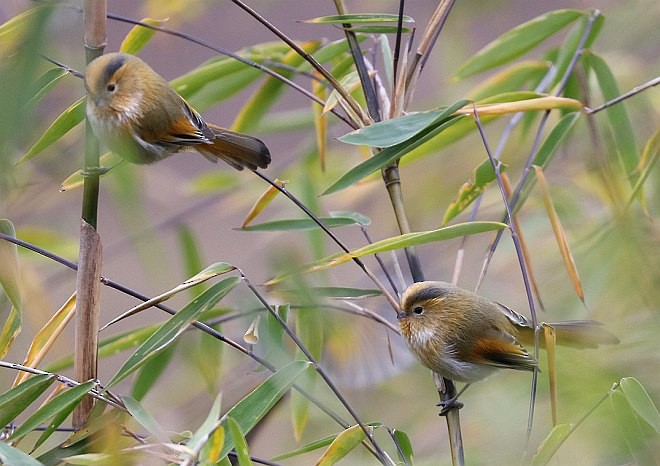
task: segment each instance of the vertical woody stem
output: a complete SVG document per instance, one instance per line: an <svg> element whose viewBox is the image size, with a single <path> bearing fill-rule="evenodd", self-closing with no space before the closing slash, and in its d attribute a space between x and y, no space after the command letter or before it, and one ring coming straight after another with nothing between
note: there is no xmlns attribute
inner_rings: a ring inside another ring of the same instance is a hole
<svg viewBox="0 0 660 466"><path fill-rule="evenodd" d="M77 292L75 334L74 369L76 379L81 382L97 378L97 360L98 344L100 280L102 253L100 238L96 230L99 190L99 176L92 170L99 166L99 145L87 123L85 150L85 171L87 175L84 181L78 273L77 278ZM106 17L107 9L106 0L83 0L84 45L87 63L101 55L106 44ZM87 421L93 406L93 398L87 396L73 412L73 425L76 430L82 428Z"/></svg>

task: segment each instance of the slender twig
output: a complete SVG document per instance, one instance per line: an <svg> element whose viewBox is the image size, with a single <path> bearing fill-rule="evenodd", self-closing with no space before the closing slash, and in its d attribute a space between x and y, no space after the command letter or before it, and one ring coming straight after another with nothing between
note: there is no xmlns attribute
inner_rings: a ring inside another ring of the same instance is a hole
<svg viewBox="0 0 660 466"><path fill-rule="evenodd" d="M398 296L399 295L399 291L391 275L382 259L379 254L374 254L374 256L380 266L383 273L386 277L395 294ZM369 234L366 226L361 226L361 230L365 238L369 244L372 244L373 242Z"/></svg>
<svg viewBox="0 0 660 466"><path fill-rule="evenodd" d="M254 171L254 173L276 189L288 198L298 207L324 231L343 251L350 254L350 251L336 235L312 212L299 200L284 187L274 181L259 171ZM380 290L395 311L399 311L399 303L385 287L382 283L360 258L352 256L352 260L361 268Z"/></svg>
<svg viewBox="0 0 660 466"><path fill-rule="evenodd" d="M660 76L659 76L641 85L636 87L629 91L593 109L585 108L585 113L592 115L610 107L639 93L643 91L648 88L653 87L660 84Z"/></svg>
<svg viewBox="0 0 660 466"><path fill-rule="evenodd" d="M221 47L216 46L194 36L189 34L161 26L157 26L128 18L119 15L108 13L107 17L114 20L131 24L138 25L154 30L178 37L227 56L259 70L281 81L320 105L325 107L325 102L306 89L278 73L263 65L248 59ZM330 111L338 118L354 129L359 128L356 124L337 111L335 108Z"/></svg>
<svg viewBox="0 0 660 466"><path fill-rule="evenodd" d="M342 98L357 115L364 117L362 109L352 96L341 85L328 70L324 67L312 56L298 45L290 38L262 16L258 12L239 0L230 0L235 4L249 14L273 33L295 51L316 69L332 86L341 96ZM364 124L368 122L364 120L360 123Z"/></svg>
<svg viewBox="0 0 660 466"><path fill-rule="evenodd" d="M47 375L54 376L57 380L57 381L70 387L75 387L87 382L79 382L62 375L48 372L20 364L6 361L0 359L0 367L26 372L36 375ZM105 396L97 388L93 388L87 393L91 396L112 406L125 412L127 412L126 408L119 402ZM118 399L113 394L111 398ZM105 393L109 393L106 390Z"/></svg>
<svg viewBox="0 0 660 466"><path fill-rule="evenodd" d="M278 323L305 356L312 364L316 371L344 407L359 426L375 449L378 457L383 464L387 464L387 457L376 441L372 433L360 419L357 414L316 359L276 311L250 282L240 269L239 270L241 277L247 286Z"/></svg>

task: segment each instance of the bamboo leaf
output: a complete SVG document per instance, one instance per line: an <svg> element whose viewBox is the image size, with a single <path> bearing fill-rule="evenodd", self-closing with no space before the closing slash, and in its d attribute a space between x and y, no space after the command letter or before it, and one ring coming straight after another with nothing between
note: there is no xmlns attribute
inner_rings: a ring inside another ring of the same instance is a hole
<svg viewBox="0 0 660 466"><path fill-rule="evenodd" d="M19 161L18 163L24 163L37 155L54 143L66 134L73 128L82 122L85 117L85 97L81 97L61 114L56 119L37 141Z"/></svg>
<svg viewBox="0 0 660 466"><path fill-rule="evenodd" d="M82 399L94 387L95 382L91 380L90 381L69 389L60 393L54 397L47 403L41 407L25 420L14 432L10 438L13 441L18 440L32 431L36 428L50 419L57 416L62 413L70 414ZM64 416L57 425L54 421L48 426L55 428L59 426L66 416Z"/></svg>
<svg viewBox="0 0 660 466"><path fill-rule="evenodd" d="M467 181L460 187L455 199L451 202L443 216L442 225L446 225L451 220L466 209L468 206L482 194L490 183L496 179L496 176L490 160L485 160L479 166L474 169L473 176L473 181ZM506 169L506 165L502 163L500 170Z"/></svg>
<svg viewBox="0 0 660 466"><path fill-rule="evenodd" d="M645 421L658 433L660 433L660 415L657 408L643 386L633 377L625 377L620 382L620 387L628 402L637 415Z"/></svg>
<svg viewBox="0 0 660 466"><path fill-rule="evenodd" d="M615 414L618 427L626 442L635 464L644 465L650 465L655 464L654 455L646 441L646 436L643 431L635 412L632 408L625 394L622 390L612 390L610 393L610 402Z"/></svg>
<svg viewBox="0 0 660 466"><path fill-rule="evenodd" d="M215 284L173 316L168 320L140 346L132 356L127 359L119 370L106 386L108 388L116 384L143 365L147 360L160 352L177 339L180 334L205 310L213 306L236 286L240 280L238 277L231 277Z"/></svg>
<svg viewBox="0 0 660 466"><path fill-rule="evenodd" d="M235 419L243 433L247 435L272 408L275 404L290 388L295 382L296 378L306 370L311 364L307 361L293 361L280 369L273 374L249 394L230 409L225 416ZM220 457L224 458L234 446L234 441L230 438L226 438ZM223 421L223 427L227 427Z"/></svg>
<svg viewBox="0 0 660 466"><path fill-rule="evenodd" d="M632 191L628 204L629 206L634 199L641 195L643 187L660 155L660 128L651 137L647 143L642 154L638 167L635 172L639 174L636 183Z"/></svg>
<svg viewBox="0 0 660 466"><path fill-rule="evenodd" d="M393 433L397 443L398 447L397 451L404 464L413 465L414 454L412 444L409 437L405 432L400 430L394 429ZM403 457L400 455L403 454Z"/></svg>
<svg viewBox="0 0 660 466"><path fill-rule="evenodd" d="M394 23L398 22L399 16L395 14L374 13L376 14L352 14L334 15L319 17L303 21L303 22L311 24L335 24L358 23ZM403 22L414 23L414 19L403 14Z"/></svg>
<svg viewBox="0 0 660 466"><path fill-rule="evenodd" d="M243 221L241 228L245 229L275 198L280 191L273 186L269 186L265 192L257 199ZM284 189L287 181L282 181L276 178L273 182Z"/></svg>
<svg viewBox="0 0 660 466"><path fill-rule="evenodd" d="M170 290L146 301L134 307L112 320L98 331L100 331L122 320L139 312L169 299L181 292L215 277L235 270L236 268L230 264L222 262L218 262L208 267L194 276L188 279L181 284Z"/></svg>
<svg viewBox="0 0 660 466"><path fill-rule="evenodd" d="M361 248L354 250L349 253L337 253L314 262L303 267L298 273L324 270L346 262L355 258L427 243L452 239L457 237L491 231L508 227L504 224L499 222L469 222L449 226L434 230L404 234L378 241ZM271 285L282 281L292 275L288 274L269 280L265 285Z"/></svg>
<svg viewBox="0 0 660 466"><path fill-rule="evenodd" d="M301 295L305 296L310 295L320 298L324 298L346 300L363 299L382 295L382 291L375 289L363 289L344 287L311 287L303 291L297 288L282 290L277 291L285 297L285 298L300 299Z"/></svg>
<svg viewBox="0 0 660 466"><path fill-rule="evenodd" d="M629 179L631 186L635 187L638 177L635 171L639 163L640 158L638 148L635 139L635 134L624 102L620 102L619 104L611 106L605 110L614 139L614 143L618 156L626 175ZM621 94L613 74L605 61L600 57L592 53L584 56L593 70L605 101L611 100L617 97Z"/></svg>
<svg viewBox="0 0 660 466"><path fill-rule="evenodd" d="M585 15L582 11L565 9L553 11L537 17L506 32L483 48L474 55L458 69L453 79L461 80L473 75L504 64L522 55L535 47L577 19Z"/></svg>
<svg viewBox="0 0 660 466"><path fill-rule="evenodd" d="M547 464L568 437L573 432L574 426L571 424L559 424L554 427L543 441L532 458L531 464L534 466L541 466Z"/></svg>
<svg viewBox="0 0 660 466"><path fill-rule="evenodd" d="M288 219L278 220L247 226L239 230L243 231L306 231L318 229L320 228L317 223L310 219L306 218L304 219ZM321 217L320 220L329 228L333 228L359 224L353 218L339 217Z"/></svg>
<svg viewBox="0 0 660 466"><path fill-rule="evenodd" d="M315 466L332 466L342 459L362 442L367 437L359 425L355 425L338 434L337 436L324 453L315 464ZM367 429L373 431L373 426L367 426Z"/></svg>
<svg viewBox="0 0 660 466"><path fill-rule="evenodd" d="M576 293L582 302L584 302L584 294L581 282L574 259L567 241L565 233L551 198L548 186L541 168L537 166L533 166L542 196L553 230L563 261Z"/></svg>
<svg viewBox="0 0 660 466"><path fill-rule="evenodd" d="M149 414L139 402L133 398L128 396L121 396L121 399L127 409L133 418L150 433L161 442L169 442L170 440L168 435L151 414Z"/></svg>
<svg viewBox="0 0 660 466"><path fill-rule="evenodd" d="M15 466L44 466L44 464L18 449L11 446L3 442L0 442L0 463L3 464Z"/></svg>
<svg viewBox="0 0 660 466"><path fill-rule="evenodd" d="M51 348L55 341L61 334L75 313L75 309L76 297L75 292L38 332L32 341L23 365L29 367L37 367ZM16 386L28 378L30 374L26 372L20 372L14 381L13 386Z"/></svg>
<svg viewBox="0 0 660 466"><path fill-rule="evenodd" d="M34 86L35 92L28 103L28 106L32 106L39 102L54 86L61 79L68 74L68 71L60 67L56 67L48 70L38 78Z"/></svg>
<svg viewBox="0 0 660 466"><path fill-rule="evenodd" d="M542 76L548 72L550 66L549 62L541 61L529 60L515 63L501 71L487 78L469 92L466 96L475 102L495 95L523 90L523 87L529 83L535 83L541 80Z"/></svg>
<svg viewBox="0 0 660 466"><path fill-rule="evenodd" d="M296 449L276 456L271 459L274 461L279 461L303 454L311 452L327 446L331 444L333 440L337 438L337 434L333 434L324 438L308 443L301 447Z"/></svg>
<svg viewBox="0 0 660 466"><path fill-rule="evenodd" d="M6 426L28 407L43 393L48 389L56 379L54 375L48 374L36 375L0 395L0 425Z"/></svg>
<svg viewBox="0 0 660 466"><path fill-rule="evenodd" d="M19 266L17 245L5 240L0 239L0 286L4 292L12 306L2 328L0 335L0 358L4 356L8 351L17 335L21 332L22 326L22 305L20 271ZM16 236L13 224L8 220L4 219L0 219L0 232L8 236L16 238Z"/></svg>
<svg viewBox="0 0 660 466"><path fill-rule="evenodd" d="M135 55L144 48L157 31L156 30L139 25L135 25L125 37L120 46L119 51L125 53ZM159 27L163 26L169 19L163 19L161 20L149 18L142 18L140 22Z"/></svg>
<svg viewBox="0 0 660 466"><path fill-rule="evenodd" d="M237 421L230 416L226 416L225 420L232 438L234 445L234 450L236 453L239 466L250 466L253 464L250 458L248 448L247 442L244 435L241 431L241 429Z"/></svg>

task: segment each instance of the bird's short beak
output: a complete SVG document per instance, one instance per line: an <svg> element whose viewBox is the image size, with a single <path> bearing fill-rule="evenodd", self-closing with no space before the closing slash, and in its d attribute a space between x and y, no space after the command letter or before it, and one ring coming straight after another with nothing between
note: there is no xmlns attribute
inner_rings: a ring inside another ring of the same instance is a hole
<svg viewBox="0 0 660 466"><path fill-rule="evenodd" d="M397 312L397 320L401 320L405 316L405 312L402 310L401 310Z"/></svg>

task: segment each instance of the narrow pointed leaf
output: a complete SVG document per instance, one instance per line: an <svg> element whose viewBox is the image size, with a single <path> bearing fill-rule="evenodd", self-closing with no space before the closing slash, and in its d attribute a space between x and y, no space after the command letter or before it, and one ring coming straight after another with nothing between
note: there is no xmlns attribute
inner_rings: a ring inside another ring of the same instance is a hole
<svg viewBox="0 0 660 466"><path fill-rule="evenodd" d="M40 101L64 76L68 75L68 71L59 67L52 68L47 71L38 78L35 87L36 91L28 103L28 107L34 105Z"/></svg>
<svg viewBox="0 0 660 466"><path fill-rule="evenodd" d="M27 408L43 393L49 388L56 379L54 375L46 374L41 374L32 377L19 385L0 395L0 426L6 426L17 416Z"/></svg>
<svg viewBox="0 0 660 466"><path fill-rule="evenodd" d="M116 384L141 366L150 358L164 349L175 340L192 322L196 320L203 311L213 306L236 286L241 279L237 277L231 277L215 284L187 305L167 321L139 347L133 355L127 359L119 370L106 386L108 388Z"/></svg>
<svg viewBox="0 0 660 466"><path fill-rule="evenodd" d="M657 408L643 386L634 378L630 377L626 377L621 380L620 387L627 400L631 407L639 417L645 420L656 432L660 434L660 415Z"/></svg>
<svg viewBox="0 0 660 466"><path fill-rule="evenodd" d="M12 305L20 311L22 310L21 287L20 273L18 255L18 250L15 244L0 238L0 285L2 289ZM13 223L6 219L0 219L0 233L11 237L16 238L16 234Z"/></svg>
<svg viewBox="0 0 660 466"><path fill-rule="evenodd" d="M381 291L376 289L363 289L344 287L311 287L304 291L296 288L285 290L279 290L278 292L286 297L295 299L301 297L301 294L308 295L310 294L315 297L324 298L345 300L360 299L383 295Z"/></svg>
<svg viewBox="0 0 660 466"><path fill-rule="evenodd" d="M625 102L621 102L616 105L611 106L605 110L611 128L615 146L619 159L632 186L634 187L638 177L635 171L639 163L640 157L635 138L635 133L627 111L625 107ZM589 65L593 70L605 101L611 100L617 97L621 94L613 74L606 62L600 57L592 53L587 56Z"/></svg>
<svg viewBox="0 0 660 466"><path fill-rule="evenodd" d="M630 205L634 199L641 195L642 190L645 183L660 155L660 129L658 129L651 137L647 143L642 154L636 173L639 173L639 176L631 194L631 196L628 205Z"/></svg>
<svg viewBox="0 0 660 466"><path fill-rule="evenodd" d="M399 447L397 451L399 455L403 454L404 458L401 458L405 464L412 465L414 464L414 454L412 444L408 435L403 431L395 429L393 433Z"/></svg>
<svg viewBox="0 0 660 466"><path fill-rule="evenodd" d="M584 12L576 10L557 10L537 17L506 32L483 48L459 68L454 77L455 80L461 80L473 75L504 64L522 55L533 48L585 14Z"/></svg>
<svg viewBox="0 0 660 466"><path fill-rule="evenodd" d="M265 192L257 199L243 221L241 228L245 228L273 201L280 191L270 185ZM274 183L283 188L284 188L287 182L275 178Z"/></svg>
<svg viewBox="0 0 660 466"><path fill-rule="evenodd" d="M484 192L488 185L496 179L496 176L490 160L485 160L473 171L473 180L468 181L461 186L455 198L448 207L443 217L442 225L446 225L451 220L463 211ZM500 170L505 170L507 166L502 163Z"/></svg>
<svg viewBox="0 0 660 466"><path fill-rule="evenodd" d="M569 247L564 230L551 198L548 186L541 168L534 166L536 176L542 196L553 230L557 242L567 271L575 290L580 300L584 302L584 294L581 282L574 259Z"/></svg>
<svg viewBox="0 0 660 466"><path fill-rule="evenodd" d="M88 381L88 382L66 390L60 393L26 419L14 432L10 438L12 441L17 440L26 435L42 424L61 413L69 414L79 403L95 385L95 381ZM58 427L59 425L50 424L50 426ZM64 419L62 417L60 424Z"/></svg>
<svg viewBox="0 0 660 466"><path fill-rule="evenodd" d="M322 107L315 102L311 102L316 139L316 145L319 156L319 159L322 171L325 171L327 148L327 131L328 121L327 114L324 113ZM314 95L323 101L327 98L328 91L321 81L316 80L312 82L312 90ZM320 76L320 73L316 72L316 76Z"/></svg>
<svg viewBox="0 0 660 466"><path fill-rule="evenodd" d="M221 401L221 395L217 396L212 405L208 415L200 427L197 429L186 443L189 448L195 452L199 452L204 444L208 441L213 432L220 417Z"/></svg>
<svg viewBox="0 0 660 466"><path fill-rule="evenodd" d="M37 367L41 362L56 340L61 334L75 313L76 294L74 293L54 315L49 320L41 329L33 339L25 359L23 365L29 367ZM12 386L16 386L31 375L25 372L19 372Z"/></svg>
<svg viewBox="0 0 660 466"><path fill-rule="evenodd" d="M326 447L332 443L337 436L337 434L333 434L324 438L310 442L311 443L306 444L301 447L296 449L276 456L272 458L272 461L279 461L320 449Z"/></svg>
<svg viewBox="0 0 660 466"><path fill-rule="evenodd" d="M501 71L489 77L470 91L466 96L472 100L477 101L499 94L524 90L525 86L539 82L548 71L551 65L547 62L543 61L526 60L521 62L515 63Z"/></svg>
<svg viewBox="0 0 660 466"><path fill-rule="evenodd" d="M171 298L177 294L210 279L231 271L235 270L235 267L228 263L220 262L211 265L205 269L176 287L139 305L132 308L111 321L100 329L100 331L126 318Z"/></svg>
<svg viewBox="0 0 660 466"><path fill-rule="evenodd" d="M306 218L304 219L290 219L278 220L251 225L239 229L243 231L306 231L320 229L317 223L310 219ZM326 227L333 228L358 224L353 218L339 217L321 217L320 219Z"/></svg>
<svg viewBox="0 0 660 466"><path fill-rule="evenodd" d="M345 430L338 435L321 457L315 464L317 466L332 466L342 459L362 442L367 437L359 425L355 425ZM372 426L367 426L367 429L373 430Z"/></svg>
<svg viewBox="0 0 660 466"><path fill-rule="evenodd" d="M147 412L139 402L133 398L128 396L120 396L125 406L133 418L143 427L157 439L161 442L169 442L170 440L168 435L151 414Z"/></svg>
<svg viewBox="0 0 660 466"><path fill-rule="evenodd" d="M532 458L531 463L534 466L539 466L546 465L568 437L573 431L574 426L571 424L557 424L551 431L541 444Z"/></svg>
<svg viewBox="0 0 660 466"><path fill-rule="evenodd" d="M614 390L610 392L610 402L615 414L618 427L628 446L629 451L633 458L633 464L646 465L651 465L655 464L654 455L646 441L646 436L639 422L639 418L636 415L622 390Z"/></svg>
<svg viewBox="0 0 660 466"><path fill-rule="evenodd" d="M234 450L236 453L239 466L253 466L249 454L247 442L244 435L241 431L241 429L237 421L230 416L226 416L225 422L231 435L232 440L234 444Z"/></svg>
<svg viewBox="0 0 660 466"><path fill-rule="evenodd" d="M399 19L399 15L395 14L373 13L375 14L352 14L334 15L319 17L303 21L303 22L313 24L334 24L357 23L396 23ZM414 23L414 19L403 14L403 22Z"/></svg>
<svg viewBox="0 0 660 466"><path fill-rule="evenodd" d="M247 435L257 424L273 407L279 400L291 387L295 382L297 377L303 373L311 364L307 361L293 361L277 371L268 378L253 391L235 405L227 412L226 416L231 417L236 420L242 432ZM234 441L230 438L226 438L220 458L224 458L234 446ZM226 428L224 421L222 425Z"/></svg>
<svg viewBox="0 0 660 466"><path fill-rule="evenodd" d="M452 225L435 230L410 233L393 237L378 241L361 248L354 250L349 253L337 253L305 266L298 273L324 270L337 265L344 263L357 257L361 257L423 244L451 239L462 236L491 231L507 227L507 225L499 222L488 222L478 221ZM269 280L266 285L278 283L292 275L288 274Z"/></svg>
<svg viewBox="0 0 660 466"><path fill-rule="evenodd" d="M43 133L39 139L20 160L19 163L26 162L47 148L58 140L83 121L85 117L85 97L81 97L60 115L56 119L47 130Z"/></svg>
<svg viewBox="0 0 660 466"><path fill-rule="evenodd" d="M157 31L140 25L135 25L125 37L120 46L119 52L135 55L144 48ZM161 20L149 18L142 18L140 22L159 27L163 25L168 20L166 19Z"/></svg>
<svg viewBox="0 0 660 466"><path fill-rule="evenodd" d="M0 464L16 466L44 466L44 464L18 449L13 447L6 443L0 441Z"/></svg>
<svg viewBox="0 0 660 466"><path fill-rule="evenodd" d="M345 89L347 93L351 93L360 87L361 83L359 76L357 71L353 71L342 78L339 83L343 89ZM336 107L343 98L337 91L338 90L333 90L327 99L322 113L325 114L329 112Z"/></svg>

